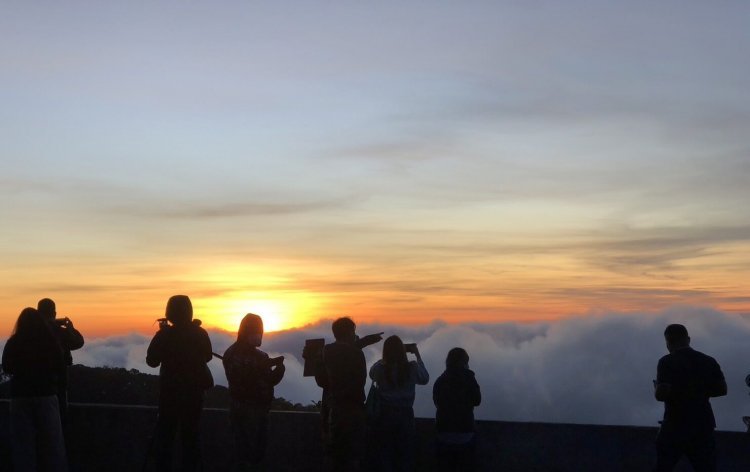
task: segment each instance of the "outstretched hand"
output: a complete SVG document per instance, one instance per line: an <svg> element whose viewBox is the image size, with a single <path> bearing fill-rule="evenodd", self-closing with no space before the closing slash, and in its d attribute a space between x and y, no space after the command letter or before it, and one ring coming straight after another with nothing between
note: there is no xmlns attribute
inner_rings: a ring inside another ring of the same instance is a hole
<svg viewBox="0 0 750 472"><path fill-rule="evenodd" d="M381 341L383 338L384 331L379 333L371 334L360 338L359 343L361 348L374 344Z"/></svg>

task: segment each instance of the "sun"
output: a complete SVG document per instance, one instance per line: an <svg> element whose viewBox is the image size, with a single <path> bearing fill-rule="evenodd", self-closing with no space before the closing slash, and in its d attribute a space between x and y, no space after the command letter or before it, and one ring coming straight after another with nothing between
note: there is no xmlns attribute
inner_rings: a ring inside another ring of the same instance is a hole
<svg viewBox="0 0 750 472"><path fill-rule="evenodd" d="M282 297L266 294L243 293L224 298L208 300L203 311L205 314L203 320L207 326L217 327L230 332L236 332L243 317L248 313L253 313L263 318L264 331L269 332L293 328L309 322L318 304L313 297L302 294L286 294Z"/></svg>

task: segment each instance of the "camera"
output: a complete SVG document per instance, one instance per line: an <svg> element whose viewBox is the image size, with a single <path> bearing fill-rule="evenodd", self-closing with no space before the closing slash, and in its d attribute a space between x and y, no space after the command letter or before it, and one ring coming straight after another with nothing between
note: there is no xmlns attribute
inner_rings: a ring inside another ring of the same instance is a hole
<svg viewBox="0 0 750 472"><path fill-rule="evenodd" d="M68 326L66 325L70 324L70 319L66 317L62 318L58 318L54 319L54 324L61 327Z"/></svg>

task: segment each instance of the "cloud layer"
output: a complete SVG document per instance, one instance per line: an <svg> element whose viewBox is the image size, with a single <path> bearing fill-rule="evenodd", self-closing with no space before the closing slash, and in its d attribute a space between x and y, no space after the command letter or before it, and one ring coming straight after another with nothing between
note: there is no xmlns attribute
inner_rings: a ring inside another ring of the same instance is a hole
<svg viewBox="0 0 750 472"><path fill-rule="evenodd" d="M364 334L380 331L401 336L404 341L418 342L431 378L429 386L417 388L415 411L418 416L434 416L431 394L432 384L443 370L446 351L455 346L463 346L471 356L471 368L475 371L483 393L483 402L476 412L479 419L655 426L661 417L662 405L652 398L652 384L658 359L666 353L662 336L663 328L670 323L684 323L690 331L693 347L716 358L723 370L729 386L729 396L713 400L719 430L743 430L740 416L750 413L750 405L743 379L750 369L750 322L742 317L705 308L679 307L657 313L596 313L549 323L528 324L510 323L450 325L437 321L422 327L402 327L390 325L360 325L357 332ZM324 322L302 329L267 334L262 347L269 353L286 355L287 373L275 393L294 402L307 403L320 399L320 391L313 379L302 377L301 351L305 339L321 337L331 340L329 322ZM95 366L107 365L134 368L146 372L156 372L145 365L145 352L150 339L140 334L89 340L82 350L75 352L75 362ZM234 336L226 332L210 331L215 352L222 353L234 341ZM220 362L216 360L210 364L217 383L227 385ZM376 345L366 349L368 367L380 357L382 346Z"/></svg>

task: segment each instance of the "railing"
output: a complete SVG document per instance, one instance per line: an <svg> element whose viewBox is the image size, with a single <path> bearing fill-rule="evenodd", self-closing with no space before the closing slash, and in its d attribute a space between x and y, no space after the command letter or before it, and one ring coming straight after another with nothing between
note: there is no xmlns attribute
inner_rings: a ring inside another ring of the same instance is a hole
<svg viewBox="0 0 750 472"><path fill-rule="evenodd" d="M484 470L523 471L617 472L651 470L655 456L654 447L656 428L646 427L606 426L478 421L477 426L479 441L477 456ZM70 408L70 421L68 447L72 471L114 471L130 472L140 470L145 460L157 413L156 408L151 406L72 404ZM318 471L323 463L323 449L320 439L318 414L305 412L272 412L269 424L268 471ZM222 409L205 409L202 418L202 448L204 471L229 471L232 465L233 447L227 411ZM717 439L720 457L719 472L747 472L750 468L750 435L742 433L718 432ZM415 445L418 470L434 471L434 421L430 419L416 419L417 441ZM8 402L0 400L0 470L9 470Z"/></svg>

